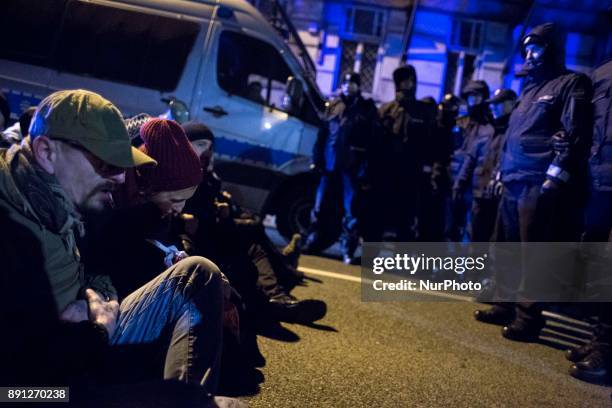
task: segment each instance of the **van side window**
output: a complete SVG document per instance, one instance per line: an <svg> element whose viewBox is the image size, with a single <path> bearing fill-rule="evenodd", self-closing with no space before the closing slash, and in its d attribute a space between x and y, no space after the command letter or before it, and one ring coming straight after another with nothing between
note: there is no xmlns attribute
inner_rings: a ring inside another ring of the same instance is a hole
<svg viewBox="0 0 612 408"><path fill-rule="evenodd" d="M246 35L230 31L223 31L220 37L217 65L217 75L219 86L228 93L238 95L263 105L273 106L278 109L283 110L283 99L285 95L285 86L288 78L293 74L280 54L274 47L267 43Z"/></svg>
<svg viewBox="0 0 612 408"><path fill-rule="evenodd" d="M11 6L1 19L9 24L2 27L0 32L11 30L4 38L11 38L8 49L2 48L0 57L80 75L126 83L162 91L173 91L177 85L200 28L197 23L72 0L42 0L22 1L8 0ZM19 5L12 8L12 2Z"/></svg>
<svg viewBox="0 0 612 408"><path fill-rule="evenodd" d="M5 40L0 48L0 58L36 65L46 66L54 46L54 41L57 36L66 0L35 0L31 1L15 0L3 0L0 13L0 37Z"/></svg>

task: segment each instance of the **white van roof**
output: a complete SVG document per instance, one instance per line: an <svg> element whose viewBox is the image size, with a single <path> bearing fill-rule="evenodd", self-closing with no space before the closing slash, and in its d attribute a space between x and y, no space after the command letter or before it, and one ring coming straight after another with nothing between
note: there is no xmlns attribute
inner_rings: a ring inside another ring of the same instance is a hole
<svg viewBox="0 0 612 408"><path fill-rule="evenodd" d="M121 4L130 5L145 9L149 9L201 19L212 19L215 7L222 7L232 11L237 14L244 14L252 17L241 22L244 28L269 35L273 38L280 40L277 33L257 9L245 0L93 0L94 3L98 2L102 4Z"/></svg>

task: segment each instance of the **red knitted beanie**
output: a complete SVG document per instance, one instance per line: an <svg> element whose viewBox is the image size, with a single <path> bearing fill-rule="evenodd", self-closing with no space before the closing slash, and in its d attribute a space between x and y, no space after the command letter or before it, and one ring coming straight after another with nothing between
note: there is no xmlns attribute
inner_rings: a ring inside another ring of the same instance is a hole
<svg viewBox="0 0 612 408"><path fill-rule="evenodd" d="M157 161L157 167L143 167L138 170L144 186L153 192L176 191L199 185L202 180L202 171L199 159L180 125L174 121L154 118L146 122L140 129L140 135L144 143L139 149Z"/></svg>

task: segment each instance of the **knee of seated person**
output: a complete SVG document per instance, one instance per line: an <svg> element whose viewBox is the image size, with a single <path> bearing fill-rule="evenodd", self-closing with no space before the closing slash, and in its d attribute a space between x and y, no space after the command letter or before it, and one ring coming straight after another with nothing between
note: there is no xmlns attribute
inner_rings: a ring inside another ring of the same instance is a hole
<svg viewBox="0 0 612 408"><path fill-rule="evenodd" d="M183 281L185 285L208 284L221 284L222 280L222 274L217 265L208 259L200 256L190 256L176 263L172 274L180 278L188 278Z"/></svg>

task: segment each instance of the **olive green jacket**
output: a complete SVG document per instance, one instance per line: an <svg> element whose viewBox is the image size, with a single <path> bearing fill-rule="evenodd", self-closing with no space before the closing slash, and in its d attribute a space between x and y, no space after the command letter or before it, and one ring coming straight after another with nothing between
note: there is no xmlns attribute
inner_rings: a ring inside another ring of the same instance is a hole
<svg viewBox="0 0 612 408"><path fill-rule="evenodd" d="M26 229L40 244L40 249L37 254L33 254L30 247L14 245L21 257L38 256L42 257L38 263L42 268L48 279L58 315L71 302L77 299L81 291L87 288L93 288L105 296L112 297L117 295L108 276L87 276L80 263L80 257L76 242L76 236L84 234L84 228L76 209L54 177L45 172L33 161L28 137L19 145L14 145L8 149L0 149L0 212L1 216L8 217L10 222L17 224Z"/></svg>

